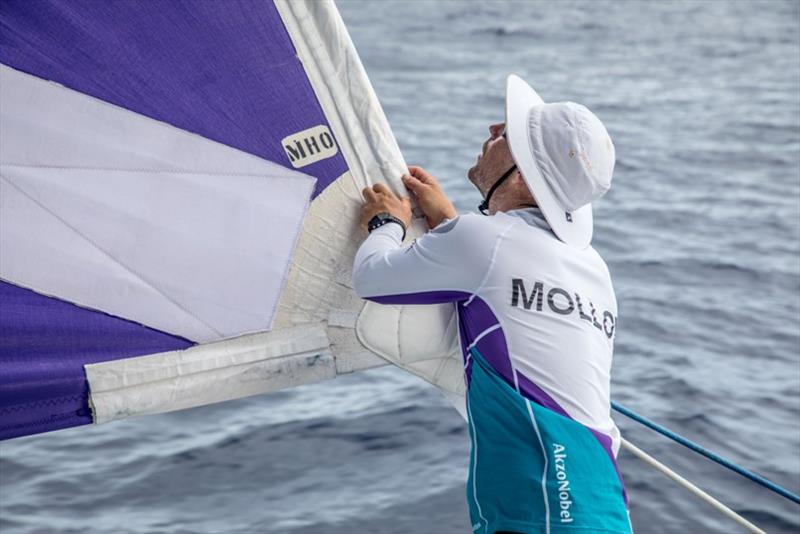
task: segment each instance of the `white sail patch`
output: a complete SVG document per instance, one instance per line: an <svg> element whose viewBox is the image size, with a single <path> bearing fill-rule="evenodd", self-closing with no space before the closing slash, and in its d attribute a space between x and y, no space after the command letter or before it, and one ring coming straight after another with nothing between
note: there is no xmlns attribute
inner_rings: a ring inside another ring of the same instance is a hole
<svg viewBox="0 0 800 534"><path fill-rule="evenodd" d="M324 159L330 158L338 153L338 148L332 135L327 126L320 125L296 133L286 137L281 142L283 147L291 164L295 168L300 168Z"/></svg>
<svg viewBox="0 0 800 534"><path fill-rule="evenodd" d="M130 416L169 412L282 389L333 378L337 373L335 361L330 350L330 342L322 325L307 324L295 327L254 334L193 347L189 349L86 365L85 370L91 393L91 404L96 424Z"/></svg>

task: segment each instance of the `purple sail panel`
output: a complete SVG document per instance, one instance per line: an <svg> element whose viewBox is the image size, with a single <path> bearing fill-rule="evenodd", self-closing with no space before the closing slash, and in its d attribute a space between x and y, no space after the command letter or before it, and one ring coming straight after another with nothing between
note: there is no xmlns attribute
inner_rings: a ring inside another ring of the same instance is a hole
<svg viewBox="0 0 800 534"><path fill-rule="evenodd" d="M84 308L0 281L0 440L91 423L92 419L88 404L88 386L83 366L87 364L185 348L194 345L190 341L154 330L136 323Z"/></svg>
<svg viewBox="0 0 800 534"><path fill-rule="evenodd" d="M145 2L107 2L91 0L55 1L3 0L0 16L0 62L43 79L52 80L77 91L291 168L282 140L304 130L328 124L288 34L272 1L208 1L152 0ZM334 155L303 167L301 171L318 178L314 197L348 169L340 151ZM316 141L325 144L331 139L324 136Z"/></svg>

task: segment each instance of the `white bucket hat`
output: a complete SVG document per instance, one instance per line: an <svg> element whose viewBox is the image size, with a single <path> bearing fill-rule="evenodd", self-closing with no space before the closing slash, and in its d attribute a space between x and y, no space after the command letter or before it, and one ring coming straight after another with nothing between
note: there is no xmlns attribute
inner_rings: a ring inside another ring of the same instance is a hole
<svg viewBox="0 0 800 534"><path fill-rule="evenodd" d="M516 75L510 75L507 80L506 103L506 134L512 156L522 176L553 231L560 240L579 249L587 248L591 242L593 230L592 202L600 197L610 188L615 160L615 149L607 130L599 119L586 107L572 102L546 103L526 82Z"/></svg>

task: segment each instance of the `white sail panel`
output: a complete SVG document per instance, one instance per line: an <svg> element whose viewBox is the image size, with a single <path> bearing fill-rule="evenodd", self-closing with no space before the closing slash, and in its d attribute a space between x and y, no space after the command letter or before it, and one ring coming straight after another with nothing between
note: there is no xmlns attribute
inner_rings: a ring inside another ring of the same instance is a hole
<svg viewBox="0 0 800 534"><path fill-rule="evenodd" d="M16 284L202 343L269 329L314 184L314 178L3 66L2 71L2 110L0 165L3 182L4 206L0 228L3 250L0 277ZM18 224L17 217L26 217L25 226Z"/></svg>

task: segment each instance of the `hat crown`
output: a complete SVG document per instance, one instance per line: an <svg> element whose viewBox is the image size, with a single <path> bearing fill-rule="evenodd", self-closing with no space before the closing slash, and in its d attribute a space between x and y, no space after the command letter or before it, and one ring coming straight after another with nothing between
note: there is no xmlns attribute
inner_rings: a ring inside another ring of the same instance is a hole
<svg viewBox="0 0 800 534"><path fill-rule="evenodd" d="M528 119L529 140L537 165L559 204L567 211L573 211L599 198L610 189L615 160L615 149L607 130L599 119L585 106L571 102L559 102L536 106L530 109Z"/></svg>

